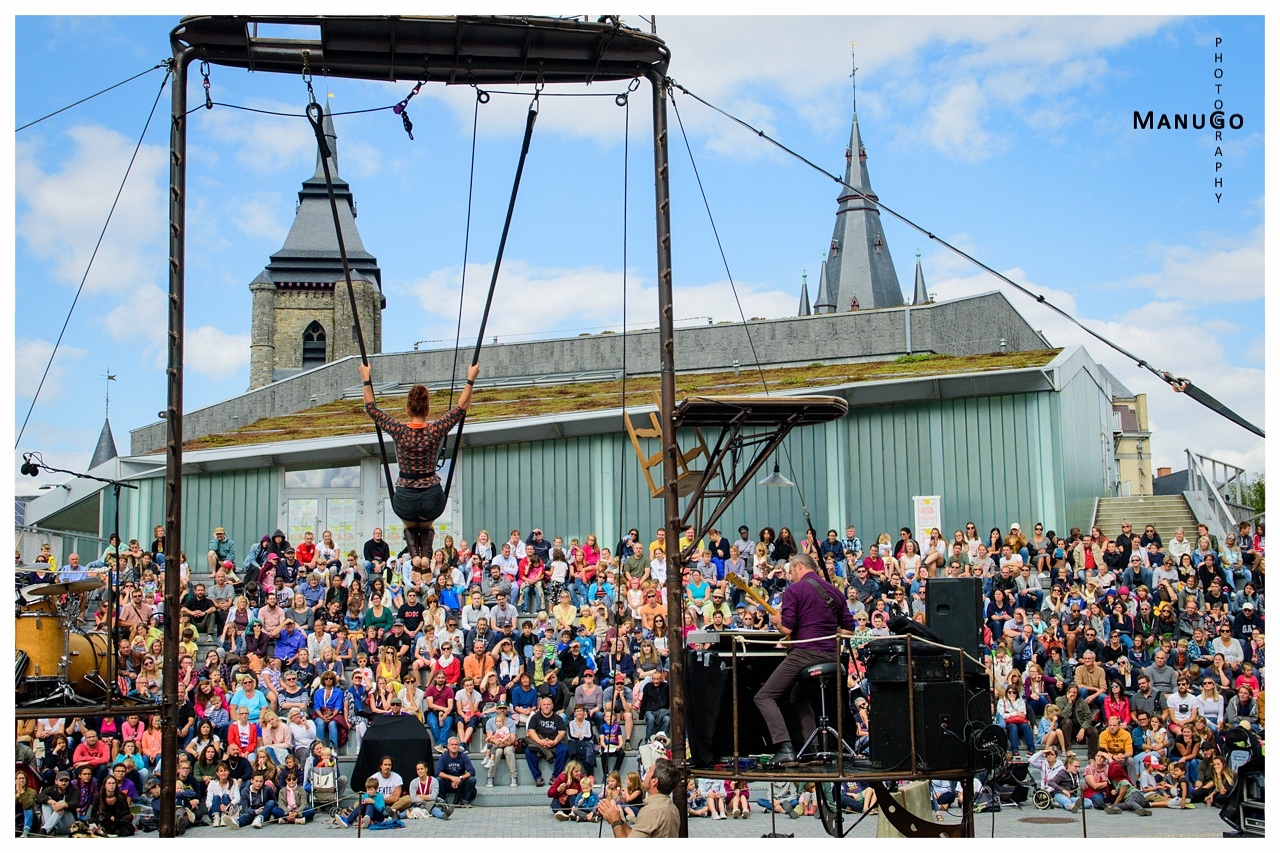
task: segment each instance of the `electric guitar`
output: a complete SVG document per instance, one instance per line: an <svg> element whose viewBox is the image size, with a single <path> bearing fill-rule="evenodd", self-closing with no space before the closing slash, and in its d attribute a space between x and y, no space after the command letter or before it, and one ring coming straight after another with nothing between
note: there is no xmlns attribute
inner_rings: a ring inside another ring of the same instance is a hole
<svg viewBox="0 0 1280 853"><path fill-rule="evenodd" d="M752 589L747 581L743 578L735 573L730 572L726 574L726 580L739 589L749 598L755 603L764 609L771 617L776 615L776 610L769 602L769 601Z"/></svg>

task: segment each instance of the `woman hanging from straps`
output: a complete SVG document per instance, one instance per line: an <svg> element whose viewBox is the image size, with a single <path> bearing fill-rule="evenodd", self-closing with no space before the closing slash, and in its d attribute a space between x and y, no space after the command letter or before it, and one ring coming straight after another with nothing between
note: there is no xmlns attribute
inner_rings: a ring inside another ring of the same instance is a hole
<svg viewBox="0 0 1280 853"><path fill-rule="evenodd" d="M429 567L433 549L434 530L433 523L445 510L446 496L436 471L436 461L440 443L450 430L462 420L470 402L475 381L479 374L479 364L472 364L468 369L466 385L458 399L458 404L433 421L428 421L429 393L424 385L414 385L410 390L406 401L407 422L402 422L378 408L374 395L370 365L361 362L359 369L362 380L365 409L375 424L391 436L395 443L399 474L391 500L393 509L404 524L404 534L414 567L424 571Z"/></svg>

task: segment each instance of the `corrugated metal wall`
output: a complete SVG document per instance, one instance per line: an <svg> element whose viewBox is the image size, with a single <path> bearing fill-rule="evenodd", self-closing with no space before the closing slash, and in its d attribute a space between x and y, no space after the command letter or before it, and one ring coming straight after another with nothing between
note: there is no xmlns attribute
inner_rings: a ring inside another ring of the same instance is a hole
<svg viewBox="0 0 1280 853"><path fill-rule="evenodd" d="M802 497L820 534L855 523L865 543L912 521L911 496L941 494L945 536L972 519L984 535L989 527L1040 521L1054 531L1088 523L1095 496L1107 493L1109 408L1089 371L1079 369L1061 393L1045 392L854 409L841 421L795 430L777 455L782 473L799 484L799 489L746 488L716 525L734 539L739 524L748 524L754 536L763 525L790 526L798 538L805 528ZM662 501L652 498L625 432L612 435L571 438L463 450L459 473L463 528L469 540L483 525L498 542L514 527L526 535L533 525L565 538L595 532L603 546L612 548L625 528L637 525L647 543L662 522ZM218 525L226 528L242 556L261 533L279 525L279 470L271 468L189 476L184 479L184 548L194 560ZM139 480L140 490L125 493L123 535L150 542L152 525L163 521L164 480ZM113 509L109 490L102 501L104 533L111 526ZM690 435L681 433L681 447L690 447ZM770 459L755 480L773 470ZM649 441L645 451L657 452L658 441Z"/></svg>
<svg viewBox="0 0 1280 853"><path fill-rule="evenodd" d="M755 533L762 525L789 526L797 533L804 530L802 495L819 533L853 522L864 539L911 524L913 495L941 495L945 536L971 519L983 530L1020 521L1025 527L1039 520L1055 531L1084 522L1106 475L1095 433L1092 445L1085 442L1100 405L1085 383L1076 381L1069 401L1049 392L854 409L844 420L794 431L777 457L783 474L798 482L799 489L746 488L717 526L731 534L743 522ZM623 434L488 447L466 451L459 476L465 480L463 526L472 533L482 523L499 540L513 527L525 533L535 525L570 537L595 532L610 547L619 536L618 465L625 473L622 525L640 527L647 542L662 521L661 500L651 499L634 453ZM1063 418L1061 406L1068 405L1089 415ZM1063 442L1059 435L1065 420L1076 433ZM657 452L658 442L650 441L645 452ZM681 436L681 447L689 447L688 436ZM758 479L772 470L769 461Z"/></svg>
<svg viewBox="0 0 1280 853"><path fill-rule="evenodd" d="M1079 370L1066 384L1061 393L1054 395L1054 425L1060 447L1057 456L1070 462L1063 471L1061 498L1070 526L1078 526L1086 530L1091 522L1095 498L1111 495L1111 484L1115 479L1110 405L1094 377L1086 370Z"/></svg>
<svg viewBox="0 0 1280 853"><path fill-rule="evenodd" d="M215 527L224 527L229 538L236 542L238 559L242 559L261 533L273 531L278 523L278 469L272 468L190 475L183 477L183 549L193 563L202 557ZM152 540L152 527L164 523L164 501L165 481L162 477L133 481L139 486L138 490L125 490L122 496L121 526L123 539L137 538L146 548ZM113 524L114 502L111 489L103 491L103 530L107 533Z"/></svg>

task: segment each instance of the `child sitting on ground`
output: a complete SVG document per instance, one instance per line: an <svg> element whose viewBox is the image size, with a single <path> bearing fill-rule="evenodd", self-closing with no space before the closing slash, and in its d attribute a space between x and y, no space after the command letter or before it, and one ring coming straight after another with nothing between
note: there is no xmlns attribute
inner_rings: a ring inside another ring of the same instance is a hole
<svg viewBox="0 0 1280 853"><path fill-rule="evenodd" d="M816 783L810 782L805 785L803 792L799 795L798 807L802 809L804 815L809 816L815 815L817 811L817 802Z"/></svg>
<svg viewBox="0 0 1280 853"><path fill-rule="evenodd" d="M735 818L747 818L750 812L749 785L746 783L727 779L724 784L725 796L731 816Z"/></svg>
<svg viewBox="0 0 1280 853"><path fill-rule="evenodd" d="M597 822L596 808L600 801L600 797L594 792L595 781L593 776L585 776L580 780L581 792L572 802L571 816L573 820L581 822Z"/></svg>
<svg viewBox="0 0 1280 853"><path fill-rule="evenodd" d="M690 777L687 784L687 804L689 817L710 817L711 813L705 796L698 786L696 778Z"/></svg>

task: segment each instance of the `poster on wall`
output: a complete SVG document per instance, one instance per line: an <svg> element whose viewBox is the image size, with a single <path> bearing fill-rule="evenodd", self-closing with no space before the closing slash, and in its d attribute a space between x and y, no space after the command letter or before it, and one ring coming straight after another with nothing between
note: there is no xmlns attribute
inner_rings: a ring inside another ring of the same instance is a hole
<svg viewBox="0 0 1280 853"><path fill-rule="evenodd" d="M289 543L295 543L302 542L307 531L314 532L318 523L319 501L314 498L291 498L288 502L288 518L285 532Z"/></svg>
<svg viewBox="0 0 1280 853"><path fill-rule="evenodd" d="M335 545L342 555L352 551L362 553L362 544L358 539L357 527L358 517L358 500L354 498L327 498L326 517L327 529L331 532Z"/></svg>
<svg viewBox="0 0 1280 853"><path fill-rule="evenodd" d="M914 519L913 536L918 541L922 541L928 538L929 532L934 528L942 529L941 518L941 496L913 496L913 515Z"/></svg>

